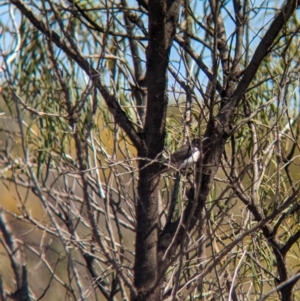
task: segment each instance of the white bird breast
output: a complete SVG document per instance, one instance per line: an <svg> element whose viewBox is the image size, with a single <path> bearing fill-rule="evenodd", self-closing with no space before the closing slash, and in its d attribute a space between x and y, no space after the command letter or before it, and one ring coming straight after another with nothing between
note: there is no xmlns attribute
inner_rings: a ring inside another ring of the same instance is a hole
<svg viewBox="0 0 300 301"><path fill-rule="evenodd" d="M187 159L182 162L179 167L179 170L187 169L194 165L199 159L200 157L200 150L197 148L195 148L193 153L192 156L191 156Z"/></svg>

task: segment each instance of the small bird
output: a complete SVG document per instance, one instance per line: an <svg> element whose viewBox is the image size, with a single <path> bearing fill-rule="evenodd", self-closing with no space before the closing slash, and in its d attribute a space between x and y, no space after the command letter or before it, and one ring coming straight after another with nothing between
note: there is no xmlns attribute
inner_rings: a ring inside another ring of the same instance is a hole
<svg viewBox="0 0 300 301"><path fill-rule="evenodd" d="M183 171L187 170L195 164L196 164L200 157L201 152L199 147L200 141L200 139L195 138L197 139L193 139L191 143L187 143L183 145L176 151L170 155L170 163L179 169L179 171ZM169 166L163 166L160 171L156 174L154 175L156 176L165 172L169 170Z"/></svg>

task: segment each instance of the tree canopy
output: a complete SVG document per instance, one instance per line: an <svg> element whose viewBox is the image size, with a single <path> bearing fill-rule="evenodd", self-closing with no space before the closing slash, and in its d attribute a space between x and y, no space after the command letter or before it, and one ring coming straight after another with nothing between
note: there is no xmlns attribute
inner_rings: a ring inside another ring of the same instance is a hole
<svg viewBox="0 0 300 301"><path fill-rule="evenodd" d="M218 1L212 0L194 1L164 0L108 1L2 0L0 27L1 25L0 164L0 185L2 192L0 215L0 238L3 261L0 265L0 295L3 300L156 300L275 300L290 301L299 299L300 230L299 179L299 40L298 1ZM184 150L200 149L200 155L189 170L183 170L174 152L183 145L188 147Z"/></svg>

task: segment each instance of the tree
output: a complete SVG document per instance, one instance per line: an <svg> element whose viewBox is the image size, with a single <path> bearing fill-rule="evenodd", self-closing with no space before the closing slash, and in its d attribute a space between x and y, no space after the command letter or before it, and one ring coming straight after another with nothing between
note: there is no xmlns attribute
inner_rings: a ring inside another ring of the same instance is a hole
<svg viewBox="0 0 300 301"><path fill-rule="evenodd" d="M298 1L289 0L285 3L264 2L259 6L248 1L164 1L160 0L131 2L59 1L33 1L11 0L3 3L4 17L2 21L3 61L2 67L1 178L3 187L15 201L16 209L3 202L0 219L3 249L11 266L10 273L5 277L6 263L1 266L3 281L0 287L1 298L18 300L43 299L172 300L265 300L275 292L281 301L297 299L300 230L298 224L299 208L298 143L299 121L298 86L299 25L296 12ZM175 148L192 141L193 137L200 138L201 157L192 170L182 173L168 158ZM167 173L158 174L163 165L171 167Z"/></svg>

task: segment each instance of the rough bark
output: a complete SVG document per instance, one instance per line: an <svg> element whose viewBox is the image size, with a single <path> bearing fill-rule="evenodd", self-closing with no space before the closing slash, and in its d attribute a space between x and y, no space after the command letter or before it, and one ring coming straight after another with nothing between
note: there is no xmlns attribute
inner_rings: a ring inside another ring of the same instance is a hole
<svg viewBox="0 0 300 301"><path fill-rule="evenodd" d="M143 133L144 147L139 150L139 157L149 159L140 162L139 166L140 170L139 178L138 191L139 198L136 211L137 221L136 252L135 265L134 269L135 273L135 283L138 293L138 300L160 300L160 290L157 284L158 268L157 248L158 236L158 177L152 177L158 170L159 165L153 164L146 167L150 160L154 159L162 152L164 145L166 113L168 104L167 87L167 71L169 60L170 49L174 38L177 24L180 1L167 1L159 0L149 2L149 36L148 47L146 52L147 60L147 72L146 77L148 94L146 116L145 124Z"/></svg>

